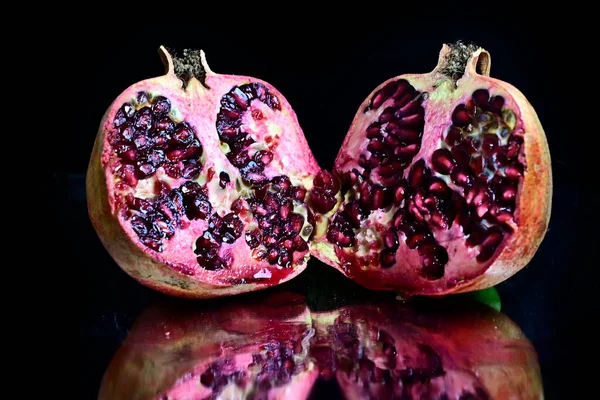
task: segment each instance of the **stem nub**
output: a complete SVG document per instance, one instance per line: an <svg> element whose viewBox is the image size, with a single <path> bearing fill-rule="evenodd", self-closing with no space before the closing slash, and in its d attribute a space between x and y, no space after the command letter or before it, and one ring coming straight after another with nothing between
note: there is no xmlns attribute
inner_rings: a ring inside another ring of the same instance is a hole
<svg viewBox="0 0 600 400"><path fill-rule="evenodd" d="M445 45L440 53L440 57L436 71L450 78L455 82L467 73L473 74L474 73L482 75L489 76L490 70L490 60L489 53L474 43L466 44L460 40L455 43Z"/></svg>
<svg viewBox="0 0 600 400"><path fill-rule="evenodd" d="M206 65L203 50L185 49L184 48L182 56L178 56L174 52L172 56L162 45L161 48L161 54L164 63L169 72L173 72L183 83L185 89L190 80L194 78L201 82L204 87L209 88L206 84L206 74L210 71Z"/></svg>

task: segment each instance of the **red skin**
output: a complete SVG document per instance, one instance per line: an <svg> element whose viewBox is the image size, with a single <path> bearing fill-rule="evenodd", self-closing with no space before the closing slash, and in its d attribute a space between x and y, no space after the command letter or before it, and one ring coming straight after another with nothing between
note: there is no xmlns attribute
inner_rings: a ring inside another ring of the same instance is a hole
<svg viewBox="0 0 600 400"><path fill-rule="evenodd" d="M517 115L517 128L524 131L524 148L526 172L520 183L514 216L518 226L515 233L502 243L492 259L478 265L475 260L456 258L454 265L451 257L446 269L454 279L426 280L415 274L415 266L421 263L415 259L416 251L410 251L402 241L396 257L396 265L389 269L365 267L359 263L345 265L339 257L342 253L321 238L318 247L312 246L312 254L321 260L337 269L344 275L368 288L376 290L394 290L406 296L415 295L442 295L479 290L493 286L509 278L526 266L533 257L543 240L549 224L552 202L552 178L550 154L544 131L535 111L521 92L508 83L489 77L489 55L483 48L475 52L467 65L465 74L457 83L459 89L444 89L443 85L437 86L448 79L438 71L443 67L445 56L450 49L445 45L441 52L438 66L429 74L407 74L392 78L379 85L365 100L358 109L363 110L375 93L390 81L404 78L418 90L430 92L427 102L424 138L430 138L429 143L434 143L449 123L452 110L475 90L482 87L503 95L508 106ZM335 169L340 174L357 166L357 159L361 151L359 145L364 139L365 119L359 111L353 121L336 160ZM424 147L413 159L428 158L436 147ZM436 91L447 90L441 100L437 100ZM407 166L405 176L411 168Z"/></svg>

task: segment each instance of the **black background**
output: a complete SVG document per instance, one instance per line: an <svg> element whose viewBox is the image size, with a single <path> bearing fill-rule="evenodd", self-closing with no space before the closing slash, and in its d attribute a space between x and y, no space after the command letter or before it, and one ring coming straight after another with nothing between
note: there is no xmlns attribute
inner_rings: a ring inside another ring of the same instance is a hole
<svg viewBox="0 0 600 400"><path fill-rule="evenodd" d="M90 26L79 32L86 36L86 45L76 47L79 64L74 72L79 74L77 89L86 106L77 105L70 119L73 123L68 164L57 167L50 177L52 189L67 190L66 197L59 197L57 210L64 210L68 223L68 239L73 268L81 290L79 320L81 377L80 398L95 398L102 374L114 352L138 314L161 295L140 286L122 272L102 247L88 219L85 198L84 174L100 119L113 98L134 82L162 74L163 70L157 51L160 44L179 50L187 47L204 49L213 72L254 76L268 81L281 91L294 108L314 154L323 168L330 168L357 107L373 88L386 79L402 73L428 72L435 66L442 43L458 40L473 41L491 52L491 75L511 83L522 91L535 108L546 131L551 151L554 182L553 210L549 231L539 251L528 267L497 287L502 301L502 311L520 326L538 350L547 398L559 398L568 380L579 375L574 369L576 325L587 301L581 294L598 290L589 280L579 278L594 266L583 260L584 218L578 143L569 131L572 109L565 109L565 99L574 94L562 91L556 77L570 70L572 64L556 55L556 43L562 36L554 23L534 24L514 16L484 23L472 18L458 20L440 15L426 20L393 14L388 20L357 24L353 21L338 20L340 28L308 22L277 29L259 18L231 17L216 29L185 23L162 27L131 24L121 30ZM273 290L293 290L307 294L313 308L328 308L374 296L313 259L306 272L292 281Z"/></svg>

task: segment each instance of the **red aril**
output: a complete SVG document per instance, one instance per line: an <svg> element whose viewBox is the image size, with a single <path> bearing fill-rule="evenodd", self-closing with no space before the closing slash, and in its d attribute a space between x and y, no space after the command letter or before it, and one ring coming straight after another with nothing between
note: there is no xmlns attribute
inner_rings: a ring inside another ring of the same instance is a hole
<svg viewBox="0 0 600 400"><path fill-rule="evenodd" d="M309 202L317 202L316 226L311 253L367 288L394 290L406 294L438 295L486 288L507 279L526 265L536 252L545 234L550 216L552 183L550 158L545 134L536 113L523 94L510 84L490 77L490 54L481 48L459 42L453 46L444 45L436 68L430 73L401 75L383 82L364 100L355 116L335 162L334 173L341 183L341 191L327 179L322 183L329 191L322 189L315 178L316 197L311 192Z"/></svg>
<svg viewBox="0 0 600 400"><path fill-rule="evenodd" d="M305 268L308 252L307 240L313 230L305 202L305 196L319 167L312 155L293 110L281 93L268 83L252 77L217 74L210 70L202 52L186 51L181 58L173 57L161 46L161 53L167 70L165 75L135 83L120 94L106 111L99 128L87 175L87 195L90 218L103 244L122 269L143 284L165 293L184 297L203 298L227 295L265 288L291 279Z"/></svg>

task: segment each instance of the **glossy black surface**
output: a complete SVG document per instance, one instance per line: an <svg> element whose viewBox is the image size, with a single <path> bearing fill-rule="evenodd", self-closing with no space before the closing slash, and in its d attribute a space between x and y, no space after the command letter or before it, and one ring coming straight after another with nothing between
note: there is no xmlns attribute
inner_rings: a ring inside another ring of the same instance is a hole
<svg viewBox="0 0 600 400"><path fill-rule="evenodd" d="M84 100L71 117L72 130L69 164L49 176L50 190L67 194L58 200L59 218L69 227L67 235L71 264L68 270L77 276L81 296L75 306L79 308L80 360L80 399L96 398L102 374L137 316L161 295L139 285L121 271L102 247L88 219L85 201L84 175L99 121L112 99L133 82L164 73L156 49L162 44L177 48L189 47L204 48L213 71L260 77L277 87L293 106L316 157L323 167L330 167L357 107L369 92L383 80L401 73L430 71L435 65L441 44L459 39L476 42L492 53L492 76L512 83L526 95L537 111L547 135L553 159L554 193L553 213L548 233L539 251L528 267L497 287L502 301L502 312L517 323L534 345L538 353L547 398L560 398L559 394L573 389L565 383L577 375L575 357L580 343L576 324L585 314L586 294L599 290L592 278L593 263L587 262L589 214L585 211L581 188L584 178L580 173L580 143L573 138L562 94L555 79L567 62L549 57L556 34L550 27L540 28L524 25L518 30L455 23L439 24L424 31L423 25L416 22L403 22L402 27L384 29L375 24L367 30L347 32L329 29L310 28L311 34L321 35L317 41L302 35L291 38L283 31L255 33L251 39L241 40L232 31L216 34L183 24L174 29L147 31L141 36L129 31L112 34L79 48L80 72L77 95ZM291 290L306 295L310 308L329 309L370 298L374 295L313 259L307 270L294 280L272 290ZM271 45L270 35L282 35L289 41L285 47Z"/></svg>

